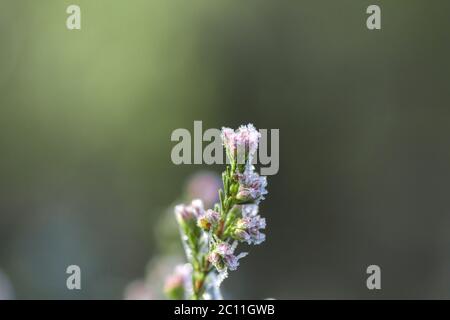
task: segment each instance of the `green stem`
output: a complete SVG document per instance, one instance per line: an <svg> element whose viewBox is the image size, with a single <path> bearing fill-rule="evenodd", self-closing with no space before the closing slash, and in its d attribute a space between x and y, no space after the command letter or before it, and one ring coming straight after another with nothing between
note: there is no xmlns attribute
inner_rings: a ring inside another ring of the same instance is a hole
<svg viewBox="0 0 450 320"><path fill-rule="evenodd" d="M220 218L219 225L215 233L218 239L223 240L224 236L227 236L227 225L229 221L228 216L229 213L234 204L235 191L233 187L236 183L233 177L234 173L236 170L236 164L232 162L231 166L227 166L226 170L222 176L224 190L219 190L220 207ZM200 253L198 249L198 242L193 245L193 258L195 263L193 265L193 277L192 275L193 292L192 299L197 300L202 299L205 289L205 282L209 273L214 269L205 255L199 257Z"/></svg>

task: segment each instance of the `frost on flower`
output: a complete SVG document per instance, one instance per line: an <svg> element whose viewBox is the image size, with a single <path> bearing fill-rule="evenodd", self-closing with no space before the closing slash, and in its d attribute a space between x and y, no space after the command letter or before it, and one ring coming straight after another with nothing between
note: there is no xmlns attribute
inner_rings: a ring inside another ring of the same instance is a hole
<svg viewBox="0 0 450 320"><path fill-rule="evenodd" d="M265 235L260 230L266 228L266 222L265 218L261 218L254 209L252 210L251 215L243 213L243 217L237 220L234 233L234 237L239 240L247 242L249 244L258 244L262 243L265 239Z"/></svg>
<svg viewBox="0 0 450 320"><path fill-rule="evenodd" d="M235 131L229 128L222 128L222 140L225 147L227 151L229 157L232 162L238 161L241 165L247 161L251 161L258 147L259 140L261 135L251 123L247 125L242 125Z"/></svg>
<svg viewBox="0 0 450 320"><path fill-rule="evenodd" d="M221 137L228 157L230 161L222 175L223 188L219 192L219 202L214 205L212 209L205 210L202 200L195 200L190 204L176 206L175 213L178 221L186 255L193 271L190 276L191 291L190 298L195 299L220 298L220 293L218 289L222 280L226 278L229 270L236 270L239 265L239 260L247 255L247 253L234 254L237 245L241 242L246 242L250 244L261 244L265 239L265 234L261 232L266 228L266 220L258 214L258 205L267 193L267 179L256 173L252 164L252 160L258 148L260 134L251 123L237 129L223 128ZM182 281L180 276L175 276L167 281L167 291L180 295L177 291L181 286ZM234 241L231 246L230 241Z"/></svg>
<svg viewBox="0 0 450 320"><path fill-rule="evenodd" d="M176 206L175 208L175 212L176 216L179 221L188 221L196 219L201 215L203 214L204 210L203 204L201 200L197 199L196 199L192 201L190 205L185 205L181 204Z"/></svg>
<svg viewBox="0 0 450 320"><path fill-rule="evenodd" d="M198 252L201 242L208 242L205 239L205 235L201 235L201 230L197 226L197 221L198 217L204 215L204 209L203 202L198 199L192 201L190 205L183 205L183 204L175 206L175 215L179 225L182 239L183 246L187 257L191 259L195 253L193 249Z"/></svg>
<svg viewBox="0 0 450 320"><path fill-rule="evenodd" d="M221 139L222 137L223 144L228 151L233 155L236 149L235 132L233 129L223 127L222 130Z"/></svg>
<svg viewBox="0 0 450 320"><path fill-rule="evenodd" d="M258 205L254 204L249 204L247 205L243 205L241 206L242 214L243 217L252 217L257 215L259 211L259 209Z"/></svg>
<svg viewBox="0 0 450 320"><path fill-rule="evenodd" d="M268 193L266 189L267 185L267 179L265 176L261 176L255 172L253 166L247 166L243 174L239 173L237 175L239 182L239 189L236 198L243 202L249 202L254 201L258 202L264 199L264 195Z"/></svg>
<svg viewBox="0 0 450 320"><path fill-rule="evenodd" d="M210 227L215 227L218 223L219 222L220 214L213 210L209 209L203 213L198 217L197 222L198 226L203 229L205 230L209 230L212 228Z"/></svg>
<svg viewBox="0 0 450 320"><path fill-rule="evenodd" d="M253 156L257 150L260 137L260 134L252 124L248 124L247 126L242 126L237 130L236 135L236 142L237 148L242 147L242 149L249 153L250 156Z"/></svg>
<svg viewBox="0 0 450 320"><path fill-rule="evenodd" d="M232 270L236 270L239 265L239 260L247 255L247 253L242 253L238 255L239 256L234 255L235 246L232 246L225 242L223 242L218 244L208 257L209 262L210 262L216 267L218 271L222 271L226 269Z"/></svg>

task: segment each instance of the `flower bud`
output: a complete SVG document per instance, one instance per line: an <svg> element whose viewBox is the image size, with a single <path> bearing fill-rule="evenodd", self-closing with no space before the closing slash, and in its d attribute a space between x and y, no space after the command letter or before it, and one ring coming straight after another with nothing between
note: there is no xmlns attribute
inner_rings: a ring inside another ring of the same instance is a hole
<svg viewBox="0 0 450 320"><path fill-rule="evenodd" d="M241 229L236 229L233 235L236 240L244 241L248 241L250 238L250 236L245 230Z"/></svg>
<svg viewBox="0 0 450 320"><path fill-rule="evenodd" d="M179 222L186 222L194 218L194 217L193 213L189 210L188 210L187 206L180 204L182 205L177 205L175 208L175 214Z"/></svg>
<svg viewBox="0 0 450 320"><path fill-rule="evenodd" d="M164 286L164 291L167 296L171 299L178 300L185 298L185 289L186 285L190 278L192 271L192 267L188 264L183 265L178 265L175 269L173 273L166 278Z"/></svg>
<svg viewBox="0 0 450 320"><path fill-rule="evenodd" d="M220 214L213 210L209 209L197 218L197 225L201 228L208 231L211 227L216 226L219 220L220 216Z"/></svg>
<svg viewBox="0 0 450 320"><path fill-rule="evenodd" d="M243 173L238 173L237 178L239 182L239 187L238 192L236 198L241 204L254 202L259 203L259 201L264 199L264 195L267 194L266 185L267 187L267 181L266 177L262 177L257 174L254 170L253 166L248 166Z"/></svg>
<svg viewBox="0 0 450 320"><path fill-rule="evenodd" d="M242 218L237 220L233 234L232 233L234 239L247 242L249 244L260 244L265 240L265 236L260 230L266 228L266 222L264 218L262 218L258 215L251 216L245 216Z"/></svg>
<svg viewBox="0 0 450 320"><path fill-rule="evenodd" d="M219 271L224 269L225 268L225 264L224 261L220 255L216 252L213 252L208 255L208 261L218 269Z"/></svg>
<svg viewBox="0 0 450 320"><path fill-rule="evenodd" d="M184 298L184 289L183 282L181 278L174 276L170 276L172 277L167 278L164 286L164 292L169 299L176 300L180 300Z"/></svg>
<svg viewBox="0 0 450 320"><path fill-rule="evenodd" d="M247 218L240 218L242 219L238 219L236 223L236 228L239 229L245 230L246 229L249 227L249 219Z"/></svg>
<svg viewBox="0 0 450 320"><path fill-rule="evenodd" d="M222 128L222 132L221 137L224 145L227 151L227 155L232 163L238 163L243 164L248 162L250 163L258 147L259 140L261 135L251 123L245 126L241 126L236 130L228 128Z"/></svg>
<svg viewBox="0 0 450 320"><path fill-rule="evenodd" d="M236 198L239 202L240 203L247 203L252 201L256 199L253 198L252 192L248 189L242 189L237 193Z"/></svg>
<svg viewBox="0 0 450 320"><path fill-rule="evenodd" d="M204 214L203 204L201 200L197 199L192 201L190 205L183 205L183 204L175 206L175 213L176 217L180 224L181 223L190 223L191 221L195 221L198 217Z"/></svg>
<svg viewBox="0 0 450 320"><path fill-rule="evenodd" d="M246 256L248 253L242 253L237 256L234 255L234 251L235 247L225 242L221 242L214 249L208 256L208 261L214 265L218 271L222 271L225 269L236 270L239 265L239 259Z"/></svg>

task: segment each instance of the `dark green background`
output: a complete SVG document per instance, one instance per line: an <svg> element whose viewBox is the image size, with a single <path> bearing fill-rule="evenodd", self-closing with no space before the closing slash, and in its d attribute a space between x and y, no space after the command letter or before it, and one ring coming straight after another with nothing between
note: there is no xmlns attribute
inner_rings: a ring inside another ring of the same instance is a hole
<svg viewBox="0 0 450 320"><path fill-rule="evenodd" d="M156 251L154 232L155 218L179 195L187 175L208 166L175 166L170 162L171 132L177 128L193 128L193 120L202 120L204 128L238 125L251 122L259 128L280 128L280 172L269 178L269 195L260 208L268 221L267 242L251 249L251 253L223 285L229 297L244 298L450 298L450 138L450 1L360 1L217 0L119 1L0 0L0 268L9 276L18 298L121 298L126 283L143 275L146 263ZM77 263L83 271L83 291L67 291L65 267ZM367 291L365 268L372 263L382 266L382 291ZM382 6L382 30L369 32L366 27L366 7L372 3ZM69 32L65 26L67 5L77 4L81 6L82 30ZM208 168L220 172L221 165Z"/></svg>

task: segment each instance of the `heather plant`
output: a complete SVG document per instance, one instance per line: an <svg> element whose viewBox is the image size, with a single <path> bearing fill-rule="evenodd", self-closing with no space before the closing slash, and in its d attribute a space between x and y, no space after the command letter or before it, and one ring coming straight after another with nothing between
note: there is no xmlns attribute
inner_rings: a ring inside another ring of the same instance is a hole
<svg viewBox="0 0 450 320"><path fill-rule="evenodd" d="M147 265L145 274L143 278L134 280L127 285L124 292L124 298L131 300L148 300L168 298L173 299L183 299L185 296L185 292L191 292L191 285L190 277L192 265L188 264L182 264L184 256L184 251L180 241L178 224L173 217L173 205L180 202L189 202L193 199L200 198L206 206L211 206L218 201L218 195L217 191L221 184L220 176L215 173L207 171L199 171L188 178L184 186L182 194L167 208L163 209L158 218L154 223L154 238L156 246L156 253L150 260Z"/></svg>
<svg viewBox="0 0 450 320"><path fill-rule="evenodd" d="M219 289L221 282L228 276L228 272L238 269L240 259L246 256L247 252L236 253L239 244L244 242L251 245L261 244L265 239L265 235L261 232L266 226L265 219L258 214L260 202L267 193L266 187L267 183L266 178L256 174L252 161L259 144L260 134L251 123L237 129L223 128L221 135L222 141L229 161L222 175L223 186L218 192L220 201L211 208L206 209L202 200L197 199L186 205L182 204L175 207L175 215L178 223L185 252L189 264L177 267L166 286L166 292L169 298L176 299L222 299Z"/></svg>

